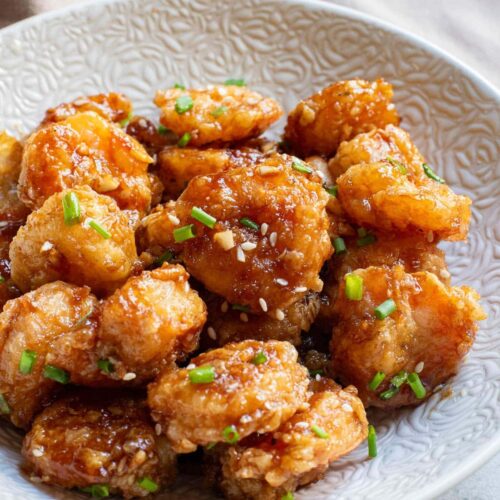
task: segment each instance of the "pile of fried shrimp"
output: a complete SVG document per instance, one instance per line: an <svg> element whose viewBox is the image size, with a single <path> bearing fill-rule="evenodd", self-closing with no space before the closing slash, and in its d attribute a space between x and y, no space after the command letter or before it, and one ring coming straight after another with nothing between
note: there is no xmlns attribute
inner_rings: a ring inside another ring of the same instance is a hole
<svg viewBox="0 0 500 500"><path fill-rule="evenodd" d="M20 141L0 132L0 411L6 423L26 431L22 445L23 471L32 480L100 497L144 497L173 487L179 462L200 476L200 485L220 491L226 499L291 500L297 489L321 479L331 463L362 444L368 461L377 457L376 429L367 422L366 407L393 410L422 403L454 375L474 342L478 321L485 318L477 292L468 286L452 286L440 242L466 240L471 216L471 199L454 193L439 173L440 165L429 165L400 123L389 82L356 80L336 82L302 101L289 113L281 142L270 142L261 135L284 114L277 101L249 89L241 79L193 90L179 84L156 93L159 123L133 113L131 101L119 92L85 96L49 109L38 127Z"/></svg>

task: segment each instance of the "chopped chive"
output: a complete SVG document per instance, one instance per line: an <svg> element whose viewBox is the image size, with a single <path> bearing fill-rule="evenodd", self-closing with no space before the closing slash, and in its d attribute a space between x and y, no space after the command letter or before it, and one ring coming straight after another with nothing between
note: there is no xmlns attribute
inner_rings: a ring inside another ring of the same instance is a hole
<svg viewBox="0 0 500 500"><path fill-rule="evenodd" d="M297 171L303 173L311 174L313 171L311 168L306 165L301 161L297 160L293 160L292 164L292 168Z"/></svg>
<svg viewBox="0 0 500 500"><path fill-rule="evenodd" d="M215 370L213 366L209 365L205 365L189 370L188 375L191 383L196 384L203 384L212 383L215 379Z"/></svg>
<svg viewBox="0 0 500 500"><path fill-rule="evenodd" d="M408 376L407 380L408 384L411 388L418 400L419 399L423 399L426 395L426 390L422 383L420 378L418 374L416 373L410 373Z"/></svg>
<svg viewBox="0 0 500 500"><path fill-rule="evenodd" d="M102 238L106 239L110 239L111 235L101 224L96 221L92 219L88 221L88 225L98 233Z"/></svg>
<svg viewBox="0 0 500 500"><path fill-rule="evenodd" d="M216 442L212 442L208 444L205 447L206 450L209 450L215 447L217 443Z"/></svg>
<svg viewBox="0 0 500 500"><path fill-rule="evenodd" d="M250 313L250 307L245 305L237 304L232 304L231 306L232 310L234 310L248 313L249 311Z"/></svg>
<svg viewBox="0 0 500 500"><path fill-rule="evenodd" d="M244 217L240 219L240 223L244 226L253 230L258 231L260 228L259 224L258 224L249 218L248 217Z"/></svg>
<svg viewBox="0 0 500 500"><path fill-rule="evenodd" d="M335 254L340 254L346 252L346 247L344 239L340 237L336 237L333 241L333 245L335 250Z"/></svg>
<svg viewBox="0 0 500 500"><path fill-rule="evenodd" d="M78 328L84 325L89 317L90 317L94 310L93 307L90 311L80 318L76 324L75 325L76 328Z"/></svg>
<svg viewBox="0 0 500 500"><path fill-rule="evenodd" d="M228 109L226 106L222 105L218 107L210 113L213 117L217 118L228 111Z"/></svg>
<svg viewBox="0 0 500 500"><path fill-rule="evenodd" d="M92 497L97 498L104 498L109 496L109 488L107 485L101 484L98 484L83 488L80 488L80 491L91 494Z"/></svg>
<svg viewBox="0 0 500 500"><path fill-rule="evenodd" d="M282 496L281 499L282 500L294 500L294 496L292 492L288 492Z"/></svg>
<svg viewBox="0 0 500 500"><path fill-rule="evenodd" d="M314 423L311 427L311 429L319 438L324 439L329 439L329 434L320 427L315 424Z"/></svg>
<svg viewBox="0 0 500 500"><path fill-rule="evenodd" d="M69 373L64 370L59 368L52 365L45 365L43 371L43 375L45 378L53 380L62 384L66 384L70 382L70 377Z"/></svg>
<svg viewBox="0 0 500 500"><path fill-rule="evenodd" d="M375 315L377 319L382 320L397 310L397 306L395 302L392 298L389 298L374 309Z"/></svg>
<svg viewBox="0 0 500 500"><path fill-rule="evenodd" d="M377 390L380 385L383 381L385 379L386 375L384 372L378 371L371 380L368 385L369 389L373 391Z"/></svg>
<svg viewBox="0 0 500 500"><path fill-rule="evenodd" d="M155 481L148 477L145 477L137 481L137 484L143 489L147 491L152 493L156 492L159 488L159 486Z"/></svg>
<svg viewBox="0 0 500 500"><path fill-rule="evenodd" d="M267 360L267 356L261 351L256 354L251 361L254 365L259 365L265 363Z"/></svg>
<svg viewBox="0 0 500 500"><path fill-rule="evenodd" d="M6 280L5 279L1 274L0 276L0 284L5 283Z"/></svg>
<svg viewBox="0 0 500 500"><path fill-rule="evenodd" d="M165 135L171 131L171 130L164 126L165 125L160 124L157 129L159 134L161 135Z"/></svg>
<svg viewBox="0 0 500 500"><path fill-rule="evenodd" d="M360 238L357 239L357 245L358 247L362 247L375 243L377 240L376 236L372 234L369 233L364 236Z"/></svg>
<svg viewBox="0 0 500 500"><path fill-rule="evenodd" d="M338 186L334 185L330 186L324 186L324 188L331 196L336 197L337 197L338 193Z"/></svg>
<svg viewBox="0 0 500 500"><path fill-rule="evenodd" d="M36 361L37 357L37 352L30 350L24 350L21 356L19 364L19 371L24 375L30 374Z"/></svg>
<svg viewBox="0 0 500 500"><path fill-rule="evenodd" d="M423 162L422 167L423 169L425 174L430 178L440 183L444 184L445 180L436 174L433 170L428 164L424 163Z"/></svg>
<svg viewBox="0 0 500 500"><path fill-rule="evenodd" d="M174 255L174 253L169 250L166 250L162 255L157 258L154 262L155 265L160 266L165 262L169 262L173 259Z"/></svg>
<svg viewBox="0 0 500 500"><path fill-rule="evenodd" d="M63 211L64 223L67 225L73 225L79 222L80 218L80 209L79 200L75 193L70 192L65 194L62 200Z"/></svg>
<svg viewBox="0 0 500 500"><path fill-rule="evenodd" d="M368 454L370 458L375 458L377 455L377 438L375 429L373 425L369 425L368 430Z"/></svg>
<svg viewBox="0 0 500 500"><path fill-rule="evenodd" d="M180 243L185 241L196 237L196 235L194 231L194 224L190 224L173 230L173 233L174 239L176 243Z"/></svg>
<svg viewBox="0 0 500 500"><path fill-rule="evenodd" d="M397 387L390 387L390 388L383 392L379 394L379 398L383 400L388 400L395 396L399 391L399 388Z"/></svg>
<svg viewBox="0 0 500 500"><path fill-rule="evenodd" d="M177 145L180 147L184 147L188 145L191 139L191 134L188 132L187 132L183 134L178 141Z"/></svg>
<svg viewBox="0 0 500 500"><path fill-rule="evenodd" d="M387 161L397 168L401 173L405 175L408 173L407 169L405 165L399 161L388 155L386 158Z"/></svg>
<svg viewBox="0 0 500 500"><path fill-rule="evenodd" d="M5 415L10 414L10 408L3 394L0 394L0 414L1 414Z"/></svg>
<svg viewBox="0 0 500 500"><path fill-rule="evenodd" d="M132 112L130 112L127 117L119 122L119 125L123 128L124 128L128 125L131 120L133 116Z"/></svg>
<svg viewBox="0 0 500 500"><path fill-rule="evenodd" d="M114 372L115 370L114 366L110 360L106 359L99 359L97 363L98 368L104 373L106 374L110 374Z"/></svg>
<svg viewBox="0 0 500 500"><path fill-rule="evenodd" d="M317 375L323 376L324 374L324 370L320 369L316 370L309 370L309 373L311 377L315 377Z"/></svg>
<svg viewBox="0 0 500 500"><path fill-rule="evenodd" d="M193 105L193 99L188 95L184 95L179 97L176 99L175 107L175 111L179 114L183 114L192 109Z"/></svg>
<svg viewBox="0 0 500 500"><path fill-rule="evenodd" d="M235 426L234 425L230 425L223 430L223 435L225 439L226 442L230 444L234 444L238 441L240 437Z"/></svg>
<svg viewBox="0 0 500 500"><path fill-rule="evenodd" d="M363 279L361 276L351 273L345 274L345 293L346 297L350 300L354 300L358 301L362 299L363 293Z"/></svg>
<svg viewBox="0 0 500 500"><path fill-rule="evenodd" d="M174 86L175 89L179 89L184 90L186 89L185 85L179 83L175 83Z"/></svg>
<svg viewBox="0 0 500 500"><path fill-rule="evenodd" d="M401 370L401 371L396 374L396 375L392 377L391 381L391 385L394 387L399 388L405 383L406 383L408 375L408 372Z"/></svg>
<svg viewBox="0 0 500 500"><path fill-rule="evenodd" d="M215 218L207 213L202 209L198 207L193 207L191 211L191 217L198 221L204 225L212 229L214 228L217 221L216 218Z"/></svg>
<svg viewBox="0 0 500 500"><path fill-rule="evenodd" d="M246 84L245 80L243 79L227 79L224 83L224 85L229 85L240 86L245 86Z"/></svg>
<svg viewBox="0 0 500 500"><path fill-rule="evenodd" d="M357 229L357 233L360 238L364 237L368 235L368 231L365 228L361 227Z"/></svg>

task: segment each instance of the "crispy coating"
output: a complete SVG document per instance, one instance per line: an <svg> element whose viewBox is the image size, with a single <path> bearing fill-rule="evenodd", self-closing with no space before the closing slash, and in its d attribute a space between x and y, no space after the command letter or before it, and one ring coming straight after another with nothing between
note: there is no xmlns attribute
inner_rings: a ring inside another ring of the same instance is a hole
<svg viewBox="0 0 500 500"><path fill-rule="evenodd" d="M37 210L28 217L26 225L20 228L10 247L10 256L12 263L12 278L22 291L27 291L49 282L61 279L74 284L90 286L95 293L111 292L123 283L132 272L137 259L133 230L125 213L121 212L113 199L96 193L88 187L80 187L71 191L78 197L81 213L80 222L73 225L66 225L64 221L62 199L68 191L54 194ZM107 240L87 224L91 218L96 221L112 235Z"/></svg>
<svg viewBox="0 0 500 500"><path fill-rule="evenodd" d="M153 480L160 488L174 481L176 473L176 457L164 438L156 435L144 402L131 394L92 392L85 391L76 393L55 402L37 417L30 432L25 436L22 452L30 470L45 483L70 488L84 488L100 484L107 485L111 494L120 494L127 498L148 496L149 492L140 486L139 481L146 477Z"/></svg>
<svg viewBox="0 0 500 500"><path fill-rule="evenodd" d="M419 363L425 364L420 376L429 396L431 390L456 373L460 362L471 347L477 331L477 321L484 319L486 315L478 303L479 294L467 286L451 287L441 282L434 274L427 272L406 273L401 265L390 269L385 267L371 267L354 271L363 281L363 296L361 301L348 300L345 294L345 282L341 283L335 309L340 321L333 331L331 346L333 370L342 383L356 385L366 406L390 408L419 403L408 385L403 385L398 394L387 400L380 399L379 394L388 389L391 378L402 370L413 372ZM383 320L376 319L374 309L390 297L396 302L397 310ZM377 391L369 391L368 384L379 370L387 375Z"/></svg>
<svg viewBox="0 0 500 500"><path fill-rule="evenodd" d="M11 264L9 258L9 246L13 236L18 228L7 227L0 230L0 275L2 279L0 281L0 312L7 301L17 297L21 294L19 290L11 278Z"/></svg>
<svg viewBox="0 0 500 500"><path fill-rule="evenodd" d="M176 136L171 132L160 133L159 128L150 120L141 116L134 116L127 125L126 130L127 134L135 138L138 142L142 144L151 155L159 153L163 148L170 144L175 144L177 140Z"/></svg>
<svg viewBox="0 0 500 500"><path fill-rule="evenodd" d="M223 172L194 178L177 201L175 209L182 225L195 223L196 236L182 244L182 256L189 272L210 290L224 297L232 304L246 305L254 312L260 313L267 308L262 308L262 298L271 313L284 309L305 295L307 290L319 291L323 286L318 274L326 259L331 255L332 249L328 233L328 220L325 209L329 196L320 184L308 178L315 174L304 174L292 168L293 157L276 154L268 157L255 168L238 168ZM191 211L196 205L218 220L213 230L192 219ZM239 221L245 217L249 218L260 226L260 230L249 229ZM224 247L218 238L229 233L234 244L231 248ZM266 231L261 230L265 222Z"/></svg>
<svg viewBox="0 0 500 500"><path fill-rule="evenodd" d="M132 103L124 94L112 92L107 94L100 94L80 97L68 103L63 103L55 107L47 110L44 119L41 124L43 126L52 123L64 121L69 117L81 112L93 111L108 121L119 122L128 118L132 112Z"/></svg>
<svg viewBox="0 0 500 500"><path fill-rule="evenodd" d="M468 232L471 200L465 196L457 195L447 186L425 176L417 180L410 177L396 165L386 162L360 164L351 167L337 179L338 194L342 207L351 219L360 225L367 226L387 232L411 232L420 231L427 235L431 241L435 238L455 241L465 239Z"/></svg>
<svg viewBox="0 0 500 500"><path fill-rule="evenodd" d="M216 345L222 346L230 342L237 342L248 339L263 340L274 340L287 341L294 345L299 345L301 341L301 332L309 330L320 308L320 302L318 293L309 293L303 298L295 302L283 311L285 317L281 320L263 314L259 315L242 313L232 309L226 302L219 298L213 296L207 301L208 309L208 319L207 326L212 328L216 336L214 340ZM227 311L222 313L221 308Z"/></svg>
<svg viewBox="0 0 500 500"><path fill-rule="evenodd" d="M222 475L221 488L228 499L280 500L285 494L321 478L331 463L355 448L366 438L368 424L362 402L358 399L356 389L352 386L342 389L330 379L323 378L312 384L314 391L309 400L309 407L299 411L275 432L261 436L251 436L239 445L226 448L221 454ZM311 428L315 425L328 434L328 438L321 438Z"/></svg>
<svg viewBox="0 0 500 500"><path fill-rule="evenodd" d="M200 445L225 441L224 430L233 425L240 439L255 432L263 433L275 430L302 406L307 397L308 371L297 362L297 352L293 346L286 342L273 341L263 342L248 340L243 342L231 344L202 354L193 359L188 368L167 371L155 382L149 386L148 403L153 412L153 418L161 424L163 431L176 451L182 453L194 451ZM198 384L190 382L189 369L207 365L213 367L216 376L212 383ZM263 353L267 359L261 364L251 363L257 353Z"/></svg>
<svg viewBox="0 0 500 500"><path fill-rule="evenodd" d="M197 348L199 334L206 320L206 306L195 291L190 288L188 280L189 276L182 266L165 264L161 268L144 272L138 276L132 277L110 297L103 301L98 351L101 358L112 358L115 371L112 375L120 379L127 373L135 373L138 380L151 380L163 367Z"/></svg>
<svg viewBox="0 0 500 500"><path fill-rule="evenodd" d="M141 145L115 124L106 120L94 112L78 113L56 123L49 124L33 133L28 139L25 146L19 183L19 195L22 201L31 208L39 208L48 197L65 189L82 185L88 185L98 192L106 194L116 200L121 209L130 209L144 212L149 209L151 200L150 182L147 173L147 168L152 159Z"/></svg>
<svg viewBox="0 0 500 500"><path fill-rule="evenodd" d="M313 154L333 155L342 141L349 140L358 134L369 131L375 128L382 128L389 124L398 124L400 120L394 105L391 103L393 92L390 84L381 79L372 82L358 79L336 82L301 102L290 112L285 130L284 138L295 153L303 157Z"/></svg>
<svg viewBox="0 0 500 500"><path fill-rule="evenodd" d="M92 353L96 343L96 322L97 300L87 287L78 287L58 281L43 286L34 291L6 303L0 317L0 391L10 408L10 419L16 426L26 428L34 416L53 396L60 384L43 376L44 366L48 364L67 371L73 383L83 383L98 384L101 377L97 370L96 360ZM36 352L36 360L30 373L24 374L20 372L19 365L22 354L26 350Z"/></svg>
<svg viewBox="0 0 500 500"><path fill-rule="evenodd" d="M250 166L262 159L263 155L259 151L246 148L242 149L233 149L225 148L221 149L211 148L205 149L170 147L163 150L158 157L159 176L165 188L165 192L172 198L177 198L185 188L191 179L197 176L219 172L239 167Z"/></svg>
<svg viewBox="0 0 500 500"><path fill-rule="evenodd" d="M282 115L282 109L274 99L265 97L245 87L220 85L210 86L205 89L170 89L157 92L154 102L161 110L160 120L163 125L174 132L180 137L185 133L189 133L191 137L189 142L190 146L200 146L212 143L221 143L239 141L256 137L264 131ZM194 104L191 109L183 113L176 112L176 101L182 96L190 96Z"/></svg>

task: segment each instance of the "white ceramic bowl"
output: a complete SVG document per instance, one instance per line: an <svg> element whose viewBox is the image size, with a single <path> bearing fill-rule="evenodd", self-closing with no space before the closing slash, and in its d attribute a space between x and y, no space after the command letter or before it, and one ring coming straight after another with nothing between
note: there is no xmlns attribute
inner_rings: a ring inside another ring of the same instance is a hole
<svg viewBox="0 0 500 500"><path fill-rule="evenodd" d="M93 3L30 19L0 32L0 126L19 135L37 123L47 107L80 95L106 90L124 91L133 99L139 112L157 116L151 101L156 89L178 82L195 85L224 81L227 77L244 77L253 88L275 97L289 110L297 101L334 80L358 77L370 79L382 76L395 85L395 99L406 127L433 167L459 192L469 195L474 201L472 227L468 242L445 245L454 282L469 284L479 289L490 318L483 322L475 345L457 377L449 383L454 396L444 399L438 393L415 410L371 417L379 431L379 458L368 461L365 445L335 464L323 480L295 495L302 499L421 499L437 495L465 477L500 449L500 338L495 330L500 316L499 276L500 196L500 94L470 69L426 42L372 18L331 4L307 1L283 2L244 0L136 0ZM19 434L5 424L0 430L0 498L9 499L75 498L79 495L30 483L19 471ZM163 498L209 498L194 491L198 481L191 479Z"/></svg>

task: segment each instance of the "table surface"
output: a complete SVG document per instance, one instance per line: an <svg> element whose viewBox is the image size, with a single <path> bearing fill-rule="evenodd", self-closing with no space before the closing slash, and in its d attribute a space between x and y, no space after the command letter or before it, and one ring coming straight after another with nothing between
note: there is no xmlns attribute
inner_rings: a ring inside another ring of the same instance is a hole
<svg viewBox="0 0 500 500"><path fill-rule="evenodd" d="M498 33L498 22L500 18L500 2L496 0L456 0L452 2L445 0L327 0L333 3L353 8L380 18L420 36L446 50L474 69L496 86L500 88L500 37ZM499 498L500 484L500 453L475 473L438 498L442 500L495 500ZM80 3L85 0L0 0L0 28L29 16L68 5Z"/></svg>

